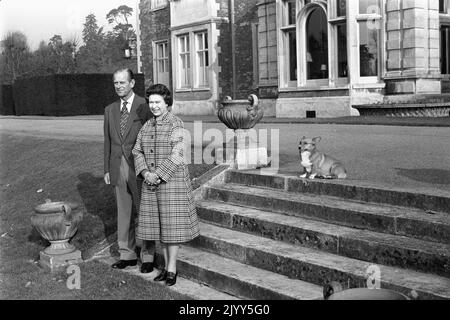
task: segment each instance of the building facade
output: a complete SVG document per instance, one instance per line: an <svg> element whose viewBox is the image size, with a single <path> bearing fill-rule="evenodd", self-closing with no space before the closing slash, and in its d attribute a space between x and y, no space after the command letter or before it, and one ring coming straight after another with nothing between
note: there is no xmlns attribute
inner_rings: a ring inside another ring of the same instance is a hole
<svg viewBox="0 0 450 320"><path fill-rule="evenodd" d="M446 0L172 0L141 0L139 6L138 55L140 71L144 73L148 83L165 83L174 93L174 112L181 114L215 114L219 103L226 95L236 99L245 99L251 92L259 95L266 116L287 117L328 117L358 115L357 105L380 105L428 100L433 101L450 100L446 93L450 92L450 4Z"/></svg>

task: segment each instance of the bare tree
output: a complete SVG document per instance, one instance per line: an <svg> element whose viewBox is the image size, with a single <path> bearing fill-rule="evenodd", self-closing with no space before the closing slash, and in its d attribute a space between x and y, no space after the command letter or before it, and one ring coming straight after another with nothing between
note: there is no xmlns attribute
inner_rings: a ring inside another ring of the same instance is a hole
<svg viewBox="0 0 450 320"><path fill-rule="evenodd" d="M3 75L3 82L8 83L12 83L19 77L27 74L31 72L30 67L31 54L27 39L23 33L16 31L8 32L8 33L2 41L3 48L0 63L1 70Z"/></svg>

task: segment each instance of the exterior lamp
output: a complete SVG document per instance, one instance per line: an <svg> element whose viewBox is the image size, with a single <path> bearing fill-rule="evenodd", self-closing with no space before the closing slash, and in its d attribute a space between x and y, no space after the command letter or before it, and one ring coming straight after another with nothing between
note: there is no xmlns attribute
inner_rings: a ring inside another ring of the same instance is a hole
<svg viewBox="0 0 450 320"><path fill-rule="evenodd" d="M127 46L124 50L124 56L126 59L130 59L131 57L131 49L128 47Z"/></svg>

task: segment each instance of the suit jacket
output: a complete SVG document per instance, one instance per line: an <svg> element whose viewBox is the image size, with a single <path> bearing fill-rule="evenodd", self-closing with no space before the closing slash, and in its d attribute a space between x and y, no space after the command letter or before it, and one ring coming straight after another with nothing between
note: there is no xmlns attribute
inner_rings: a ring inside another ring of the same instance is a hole
<svg viewBox="0 0 450 320"><path fill-rule="evenodd" d="M117 185L122 154L126 159L128 164L133 171L134 169L134 160L132 155L132 151L139 131L144 123L153 115L150 111L148 106L143 98L135 94L135 95L128 120L123 137L120 134L120 119L121 99L107 106L104 113L104 172L110 174L110 181L113 186Z"/></svg>

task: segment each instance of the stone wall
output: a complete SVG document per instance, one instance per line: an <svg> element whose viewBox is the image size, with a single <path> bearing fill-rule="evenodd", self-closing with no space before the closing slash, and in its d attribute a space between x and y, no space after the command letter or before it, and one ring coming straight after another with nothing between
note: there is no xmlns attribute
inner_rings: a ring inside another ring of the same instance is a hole
<svg viewBox="0 0 450 320"><path fill-rule="evenodd" d="M170 13L169 6L158 10L150 10L150 0L141 0L139 5L140 7L140 24L141 46L140 50L141 54L142 71L145 75L145 83L146 87L154 82L153 67L153 56L152 45L153 41L164 40L168 41L169 58L171 55L170 28ZM172 84L172 72L169 73L170 84ZM171 71L171 59L169 59L169 68ZM170 86L169 90L173 90L172 86Z"/></svg>
<svg viewBox="0 0 450 320"><path fill-rule="evenodd" d="M236 91L233 98L238 99L247 97L251 93L255 93L253 81L254 77L253 62L255 53L253 51L253 43L252 24L258 22L256 0L234 0L234 17L235 49L234 53L235 57L236 75L235 74L236 83L235 87ZM217 27L220 33L218 44L220 49L219 60L220 71L219 76L219 91L221 100L225 96L233 96L233 56L231 38L230 20L231 20L229 4L229 0L216 0L220 5L220 9L217 13L218 17L226 18L228 22L217 23Z"/></svg>
<svg viewBox="0 0 450 320"><path fill-rule="evenodd" d="M386 5L386 48L387 60L385 80L387 94L426 93L440 93L439 46L439 20L438 1L432 0L417 0L413 1L387 0Z"/></svg>
<svg viewBox="0 0 450 320"><path fill-rule="evenodd" d="M236 64L236 99L247 98L250 93L257 93L253 88L253 77L254 79L253 61L257 52L253 52L253 43L257 39L253 39L252 28L252 23L258 23L257 6L257 0L235 0L235 40L236 46L235 50Z"/></svg>

